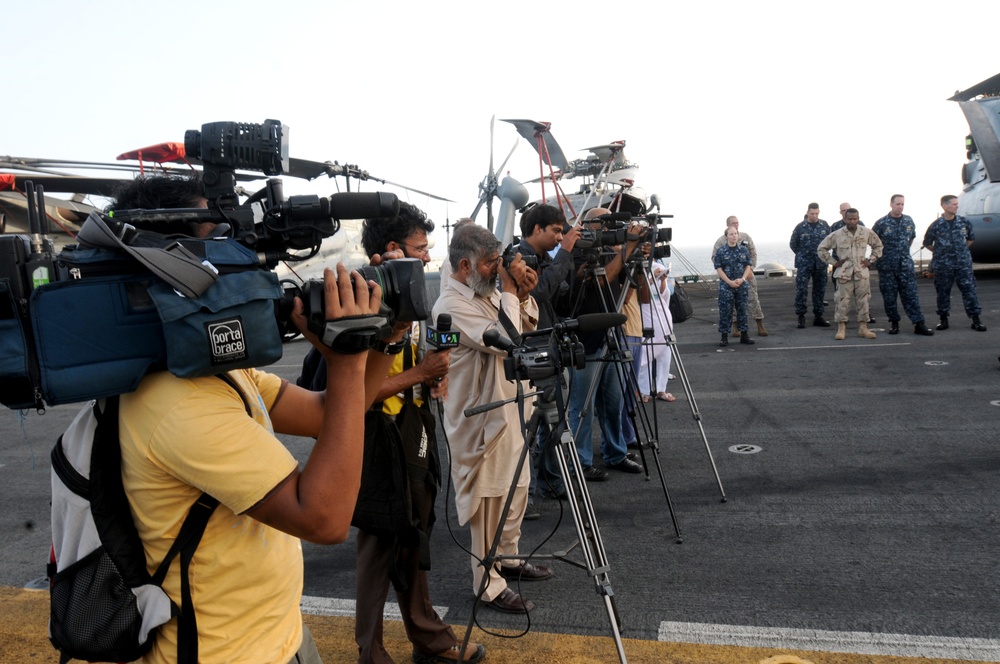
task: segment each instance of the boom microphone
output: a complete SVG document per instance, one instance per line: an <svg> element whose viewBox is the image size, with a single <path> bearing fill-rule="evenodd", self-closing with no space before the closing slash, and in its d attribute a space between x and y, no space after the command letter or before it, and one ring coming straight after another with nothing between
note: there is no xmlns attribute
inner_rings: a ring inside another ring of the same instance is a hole
<svg viewBox="0 0 1000 664"><path fill-rule="evenodd" d="M583 333L604 330L624 324L627 320L627 315L618 313L595 313L581 315L577 319L555 324L552 328L559 332L570 332L577 331Z"/></svg>
<svg viewBox="0 0 1000 664"><path fill-rule="evenodd" d="M332 194L328 199L310 195L291 196L283 206L292 220L328 217L334 219L357 219L395 217L399 212L398 198L393 194L382 192L369 192L363 193L344 192Z"/></svg>
<svg viewBox="0 0 1000 664"><path fill-rule="evenodd" d="M503 335L496 328L491 328L483 333L483 342L485 346L497 348L508 352L512 350L514 346L511 340Z"/></svg>
<svg viewBox="0 0 1000 664"><path fill-rule="evenodd" d="M607 213L585 220L585 222L599 221L604 222L630 221L632 218L631 212L615 212L613 213Z"/></svg>

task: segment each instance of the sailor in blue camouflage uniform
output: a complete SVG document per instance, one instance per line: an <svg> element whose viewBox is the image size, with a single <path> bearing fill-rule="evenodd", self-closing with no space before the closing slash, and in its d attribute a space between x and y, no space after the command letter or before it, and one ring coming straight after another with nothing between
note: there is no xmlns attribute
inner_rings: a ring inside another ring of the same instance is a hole
<svg viewBox="0 0 1000 664"><path fill-rule="evenodd" d="M910 247L915 237L915 225L911 217L902 213L905 203L904 196L895 193L890 200L891 209L890 213L876 221L872 229L879 237L883 244L883 253L877 264L879 279L879 289L883 297L885 310L890 323L889 334L898 334L900 317L897 305L897 297L902 301L905 312L914 325L914 334L932 336L934 332L927 328L919 304L914 265L910 252Z"/></svg>
<svg viewBox="0 0 1000 664"><path fill-rule="evenodd" d="M823 318L826 281L829 266L818 257L818 246L831 231L829 223L819 218L819 207L817 203L810 203L804 220L794 228L789 245L795 254L796 280L795 310L798 320L797 328L801 329L805 327L805 315L807 311L808 282L812 281L813 289L812 300L815 326L830 327L830 323Z"/></svg>
<svg viewBox="0 0 1000 664"><path fill-rule="evenodd" d="M939 200L944 213L931 224L924 236L923 245L933 253L930 266L933 273L937 297L937 314L941 317L936 329L945 330L949 328L948 318L950 309L952 286L957 282L966 313L972 320L972 330L986 331L986 327L981 323L980 316L982 310L978 300L970 250L975 237L971 222L965 217L957 215L958 199L955 195L945 195Z"/></svg>
<svg viewBox="0 0 1000 664"><path fill-rule="evenodd" d="M734 304L736 308L737 327L740 332L740 343L751 345L755 343L748 335L748 305L750 285L749 281L753 269L750 254L747 247L739 243L739 230L731 225L726 232L726 244L719 248L715 254L713 261L719 277L718 291L720 346L728 346L728 334L732 318Z"/></svg>

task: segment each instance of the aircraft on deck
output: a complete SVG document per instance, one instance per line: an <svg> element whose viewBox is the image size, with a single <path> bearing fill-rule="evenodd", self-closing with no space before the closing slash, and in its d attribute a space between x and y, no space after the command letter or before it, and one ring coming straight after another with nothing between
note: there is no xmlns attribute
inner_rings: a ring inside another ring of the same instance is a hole
<svg viewBox="0 0 1000 664"><path fill-rule="evenodd" d="M958 92L948 100L958 102L969 124L970 132L966 139L968 161L962 169L963 192L959 197L958 214L968 217L973 226L976 238L970 249L974 262L1000 263L1000 73L965 90Z"/></svg>
<svg viewBox="0 0 1000 664"><path fill-rule="evenodd" d="M505 119L501 121L512 124L519 134L533 146L539 157L539 177L525 183L538 183L541 187L541 197L537 202L560 206L568 220L574 219L586 209L598 206L642 216L653 209L659 210L659 201L655 194L647 198L645 191L634 185L638 165L628 161L624 153L625 141L615 141L605 144L586 148L587 156L569 161L551 133L551 123L520 119ZM494 169L492 145L495 119L491 119L491 147L489 171L479 186L480 198L471 216L474 220L484 205L487 209L487 225L505 245L510 244L515 233L514 213L528 205L529 195L524 185L509 175L499 182L497 173L502 171L517 145L517 140L499 169ZM567 193L563 190L562 181L579 177L583 180L576 192ZM495 219L491 207L493 198L499 198L501 203L498 215Z"/></svg>

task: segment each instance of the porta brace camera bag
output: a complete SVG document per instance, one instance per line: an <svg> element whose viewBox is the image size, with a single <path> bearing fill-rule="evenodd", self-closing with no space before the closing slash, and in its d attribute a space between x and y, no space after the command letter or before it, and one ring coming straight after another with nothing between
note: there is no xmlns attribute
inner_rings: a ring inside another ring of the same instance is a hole
<svg viewBox="0 0 1000 664"><path fill-rule="evenodd" d="M266 366L282 356L281 338L274 307L283 294L275 274L261 268L255 253L232 239L184 239L179 243L201 261L209 263L220 273L198 296L183 296L178 287L194 295L171 266L154 271L125 250L71 245L57 256L58 271L72 277L39 286L31 291L26 315L18 315L19 306L9 285L0 280L0 381L0 401L11 408L41 407L41 400L51 405L79 402L134 391L146 373L165 369L182 378L213 375L234 369ZM166 249L153 249L153 256Z"/></svg>

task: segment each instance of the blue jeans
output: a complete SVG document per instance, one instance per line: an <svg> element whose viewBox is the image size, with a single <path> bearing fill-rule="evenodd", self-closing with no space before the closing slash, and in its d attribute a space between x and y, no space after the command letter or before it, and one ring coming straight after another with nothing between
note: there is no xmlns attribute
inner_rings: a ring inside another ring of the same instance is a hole
<svg viewBox="0 0 1000 664"><path fill-rule="evenodd" d="M559 441L558 437L550 440L552 432L550 426L544 421L539 423L536 438L536 453L533 457L530 490L529 496L533 497L539 494L550 497L554 497L565 491L565 485L560 472L556 450Z"/></svg>
<svg viewBox="0 0 1000 664"><path fill-rule="evenodd" d="M639 337L626 336L625 338L629 348L633 355L633 373L637 383L636 388L638 388L638 378L640 370L643 349L641 345L643 338ZM628 416L628 404L627 400L623 398L622 409L622 427L623 437L626 443L637 441L637 434L634 428L631 420Z"/></svg>
<svg viewBox="0 0 1000 664"><path fill-rule="evenodd" d="M586 367L582 370L573 370L569 409L569 426L575 437L575 442L582 466L586 468L593 465L593 419L596 411L602 432L602 452L605 465L615 465L626 459L627 443L622 434L622 410L623 398L615 363L601 361L598 352L587 356ZM591 381L595 375L599 375L593 401L585 416L581 419Z"/></svg>

